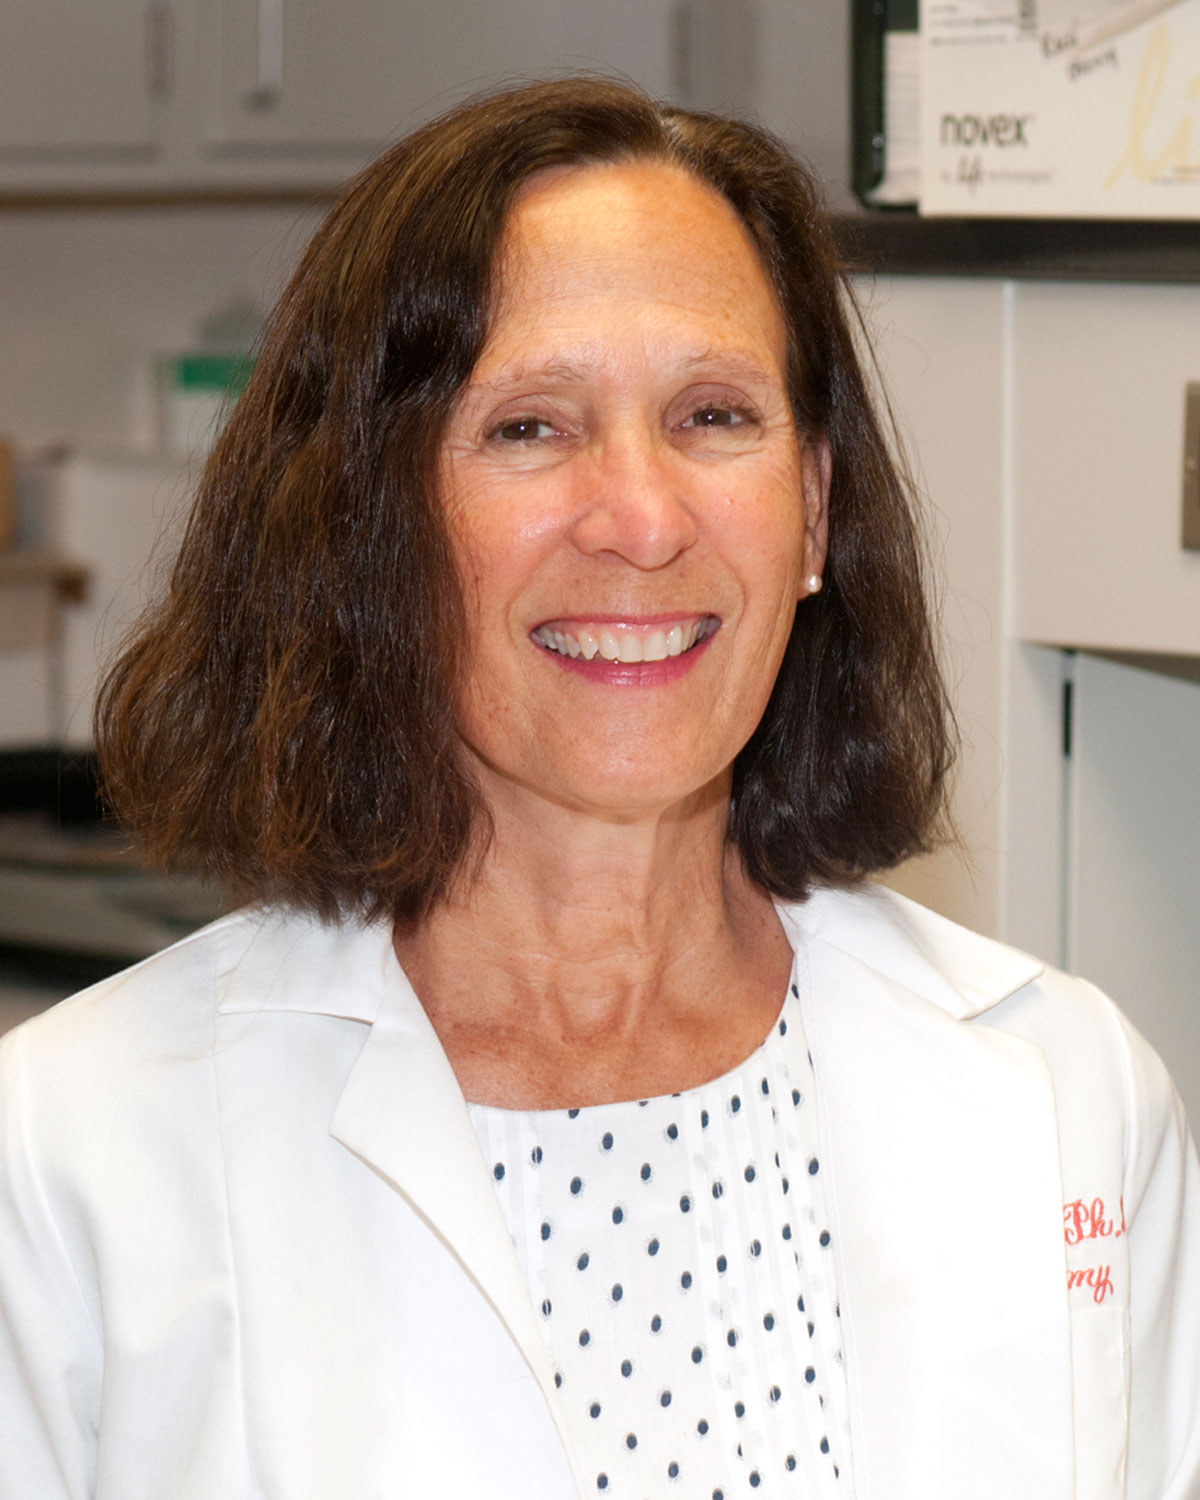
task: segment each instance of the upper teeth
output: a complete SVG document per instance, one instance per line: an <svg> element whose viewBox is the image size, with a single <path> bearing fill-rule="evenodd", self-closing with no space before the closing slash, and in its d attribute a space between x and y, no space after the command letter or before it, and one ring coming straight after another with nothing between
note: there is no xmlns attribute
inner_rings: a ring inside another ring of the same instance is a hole
<svg viewBox="0 0 1200 1500"><path fill-rule="evenodd" d="M608 661L626 663L661 660L681 655L714 630L717 622L712 616L706 616L689 623L677 623L665 629L659 626L639 633L628 629L576 628L568 632L545 626L538 627L533 633L535 638L545 646L561 654L590 660L597 655Z"/></svg>

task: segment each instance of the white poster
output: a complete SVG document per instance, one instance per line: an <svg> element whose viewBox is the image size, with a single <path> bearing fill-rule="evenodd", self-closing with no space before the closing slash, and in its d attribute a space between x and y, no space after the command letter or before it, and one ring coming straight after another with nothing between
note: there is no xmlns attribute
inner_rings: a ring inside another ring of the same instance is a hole
<svg viewBox="0 0 1200 1500"><path fill-rule="evenodd" d="M921 212L942 215L1127 218L1200 218L1200 0L922 0Z"/></svg>

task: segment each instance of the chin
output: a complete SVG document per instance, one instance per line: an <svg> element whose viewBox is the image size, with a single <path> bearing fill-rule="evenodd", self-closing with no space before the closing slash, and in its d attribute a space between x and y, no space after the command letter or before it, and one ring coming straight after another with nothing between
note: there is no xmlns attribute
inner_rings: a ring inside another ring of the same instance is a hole
<svg viewBox="0 0 1200 1500"><path fill-rule="evenodd" d="M655 777L646 767L630 767L627 775L614 775L611 764L604 773L572 780L570 787L564 786L559 796L550 798L571 810L594 817L597 821L625 824L676 813L681 816L700 813L718 805L728 806L733 772L730 767L712 776L687 779Z"/></svg>

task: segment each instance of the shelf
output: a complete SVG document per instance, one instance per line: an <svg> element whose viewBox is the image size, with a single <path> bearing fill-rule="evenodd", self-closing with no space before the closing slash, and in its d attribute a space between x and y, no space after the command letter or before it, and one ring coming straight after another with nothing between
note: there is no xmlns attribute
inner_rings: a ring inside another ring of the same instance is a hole
<svg viewBox="0 0 1200 1500"><path fill-rule="evenodd" d="M840 249L852 270L884 275L954 276L1153 283L1200 283L1200 223L1193 221L1117 221L1074 219L924 218L913 212L901 211L838 215L833 222Z"/></svg>
<svg viewBox="0 0 1200 1500"><path fill-rule="evenodd" d="M82 567L50 553L18 550L0 554L0 649L43 648L56 639L58 606L63 600L79 602L85 597L87 571Z"/></svg>
<svg viewBox="0 0 1200 1500"><path fill-rule="evenodd" d="M39 584L53 588L60 597L77 602L84 599L87 579L87 569L57 554L38 550L17 549L0 553L0 587Z"/></svg>

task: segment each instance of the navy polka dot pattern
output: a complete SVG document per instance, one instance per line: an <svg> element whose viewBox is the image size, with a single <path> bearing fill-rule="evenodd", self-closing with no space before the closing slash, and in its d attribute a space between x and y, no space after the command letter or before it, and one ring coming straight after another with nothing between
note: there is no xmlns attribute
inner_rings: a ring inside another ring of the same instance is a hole
<svg viewBox="0 0 1200 1500"><path fill-rule="evenodd" d="M468 1106L539 1317L576 1466L585 1483L614 1500L730 1500L750 1494L806 1500L848 1500L848 1416L837 1313L838 1296L812 1098L814 1088L795 974L780 1016L762 1047L730 1074L682 1094L566 1110L527 1112Z"/></svg>

